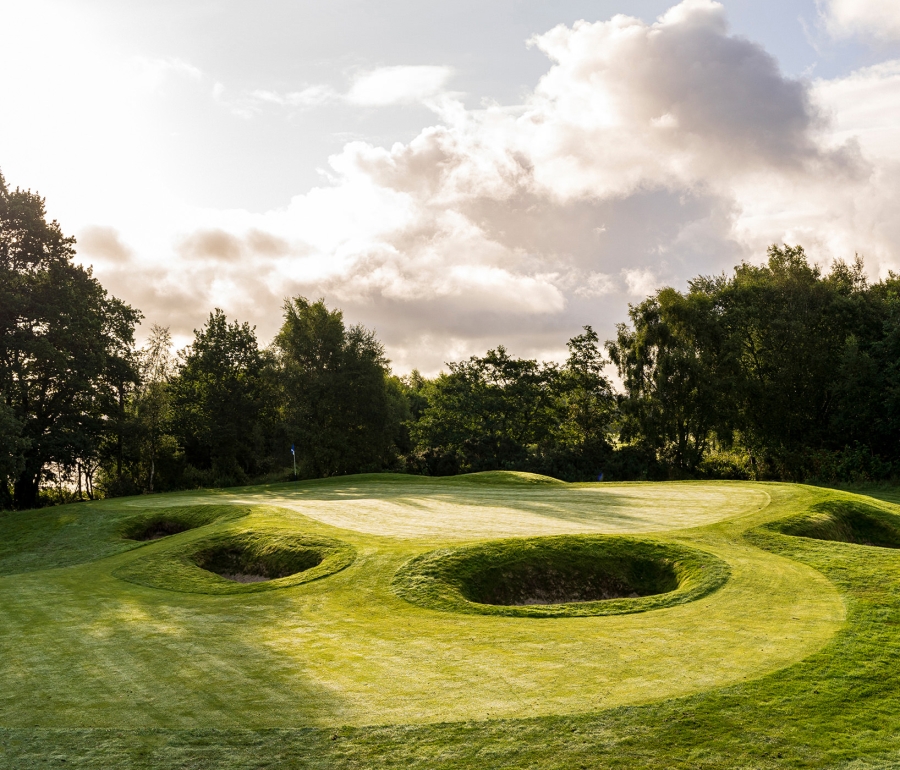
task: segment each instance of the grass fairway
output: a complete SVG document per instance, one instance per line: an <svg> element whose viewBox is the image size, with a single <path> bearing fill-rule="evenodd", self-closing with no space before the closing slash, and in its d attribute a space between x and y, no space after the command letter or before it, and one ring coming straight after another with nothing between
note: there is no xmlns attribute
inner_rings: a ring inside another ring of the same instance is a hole
<svg viewBox="0 0 900 770"><path fill-rule="evenodd" d="M840 538L858 509L887 533L900 511L893 502L798 485L702 482L570 485L524 474L481 474L449 480L380 475L221 491L123 499L0 516L0 762L9 767L258 768L297 767L890 767L900 755L900 550L814 538L821 529ZM583 562L600 545L628 582L617 535L644 544L635 550L661 560L659 576L643 571L628 586L663 585L675 574L689 574L681 603L644 595L607 600L621 605L623 614L585 615L583 603L554 616L503 614L455 593L448 605L433 580L419 601L413 564L437 564L434 574L518 558L525 546L542 558L573 542ZM240 584L199 568L194 561L210 551L232 573L302 563L303 573ZM153 540L128 540L135 532L195 527Z"/></svg>

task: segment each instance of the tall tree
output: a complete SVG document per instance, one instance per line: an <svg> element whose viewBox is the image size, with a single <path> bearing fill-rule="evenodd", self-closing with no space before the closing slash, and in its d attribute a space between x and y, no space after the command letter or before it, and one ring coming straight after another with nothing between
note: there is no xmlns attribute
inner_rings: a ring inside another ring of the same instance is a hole
<svg viewBox="0 0 900 770"><path fill-rule="evenodd" d="M585 326L582 333L569 340L567 344L569 355L562 373L563 377L562 388L565 395L568 415L566 423L573 442L583 446L599 442L606 444L615 410L615 396L610 380L602 373L607 363L601 352L598 335L590 326Z"/></svg>
<svg viewBox="0 0 900 770"><path fill-rule="evenodd" d="M383 348L372 331L359 326L345 327L341 311L328 309L322 299L312 303L303 297L297 297L284 304L284 323L273 344L277 356L282 390L282 403L286 426L304 474L318 477L380 469L391 463L401 415L397 408L398 388L389 381L389 371Z"/></svg>
<svg viewBox="0 0 900 770"><path fill-rule="evenodd" d="M740 367L740 381L729 396L736 402L737 414L735 424L748 448L780 477L802 479L805 474L805 457L811 449L826 449L833 440L829 433L838 403L836 390L848 350L847 344L859 321L857 293L863 286L840 266L832 277L824 276L818 267L810 264L802 246L770 246L766 263L758 266L745 263L736 268L733 278L719 286L717 300L722 309L720 322L732 344Z"/></svg>
<svg viewBox="0 0 900 770"><path fill-rule="evenodd" d="M539 446L546 443L564 416L559 397L559 368L553 364L539 364L536 360L513 358L502 345L480 357L474 356L465 361L448 364L449 372L440 374L426 390L428 404L413 428L414 441L428 460L431 473L446 473L526 467Z"/></svg>
<svg viewBox="0 0 900 770"><path fill-rule="evenodd" d="M709 344L712 335L703 334L709 322L711 308L702 295L685 297L673 289L664 289L628 311L633 325L619 324L616 340L607 343L611 359L617 367L625 389L621 407L623 415L622 439L627 442L646 442L679 474L692 474L704 456L718 413L714 360L717 350Z"/></svg>
<svg viewBox="0 0 900 770"><path fill-rule="evenodd" d="M171 382L173 429L184 447L188 462L198 468L211 470L220 483L240 482L257 470L263 446L260 419L265 406L267 357L258 347L254 328L246 323L228 322L222 310L216 309L201 329L196 331L193 343L182 352L177 375ZM154 360L161 366L161 358L157 356Z"/></svg>
<svg viewBox="0 0 900 770"><path fill-rule="evenodd" d="M23 453L22 468L14 483L14 505L23 509L37 504L40 482L49 463L70 469L82 458L94 456L108 417L115 413L116 401L113 382L117 368L126 366L133 343L133 328L141 315L123 302L109 296L89 270L73 262L74 239L63 235L56 221L48 222L43 199L27 190L10 190L0 175L0 387L28 445Z"/></svg>
<svg viewBox="0 0 900 770"><path fill-rule="evenodd" d="M174 367L171 350L172 346L172 339L168 328L153 324L147 342L139 355L140 377L140 386L135 399L137 415L146 446L145 457L149 466L148 470L147 487L149 492L153 492L160 444L170 416L170 400L169 386Z"/></svg>
<svg viewBox="0 0 900 770"><path fill-rule="evenodd" d="M861 258L850 265L837 261L827 274L810 262L801 246L771 246L764 265L742 263L731 276L701 277L691 280L687 294L664 288L631 311L632 327L620 326L618 338L609 347L625 383L623 438L649 443L676 472L694 473L713 436L719 445L745 450L757 476L800 480L811 475L840 476L837 466L862 462L871 454L896 457L898 420L896 361L900 304L894 278L869 288Z"/></svg>
<svg viewBox="0 0 900 770"><path fill-rule="evenodd" d="M602 373L607 363L601 351L597 334L590 326L585 326L583 332L568 341L569 356L555 383L559 407L558 418L548 438L541 447L542 462L533 468L569 481L595 480L600 473L608 472L613 449L610 441L617 415L616 397L609 379Z"/></svg>
<svg viewBox="0 0 900 770"><path fill-rule="evenodd" d="M12 408L7 405L4 394L0 393L0 510L11 507L13 502L10 492L10 486L21 472L24 466L24 453L28 446L27 441L22 436L22 425L16 417Z"/></svg>

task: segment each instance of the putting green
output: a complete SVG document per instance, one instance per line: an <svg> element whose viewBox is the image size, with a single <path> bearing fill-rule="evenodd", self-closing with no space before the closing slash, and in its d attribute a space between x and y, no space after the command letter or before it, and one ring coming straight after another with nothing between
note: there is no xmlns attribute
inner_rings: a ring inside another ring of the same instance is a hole
<svg viewBox="0 0 900 770"><path fill-rule="evenodd" d="M484 474L487 478L479 483L463 480L394 476L359 478L338 485L325 481L304 485L289 496L280 491L237 496L235 500L276 505L332 526L369 534L405 538L473 539L580 533L638 533L694 527L760 509L770 501L764 490L749 485L678 483L587 484L529 483L529 474Z"/></svg>
<svg viewBox="0 0 900 770"><path fill-rule="evenodd" d="M0 524L10 534L0 552L0 723L9 727L279 727L422 723L573 713L670 698L754 679L803 659L821 648L843 624L845 607L835 587L813 568L754 546L743 533L842 493L788 485L709 483L566 485L528 476L499 474L453 480L370 476L229 491L114 500L4 516ZM394 573L410 558L443 545L512 535L654 532L650 539L707 551L730 565L731 577L718 591L687 604L629 615L550 618L484 616L432 610L404 601L390 590ZM355 560L343 570L304 584L269 591L223 595L169 591L117 579L145 559L161 558L211 534L259 530L330 539L355 549ZM219 518L211 524L145 544L121 541L120 523L140 510L196 504L249 507L249 516Z"/></svg>

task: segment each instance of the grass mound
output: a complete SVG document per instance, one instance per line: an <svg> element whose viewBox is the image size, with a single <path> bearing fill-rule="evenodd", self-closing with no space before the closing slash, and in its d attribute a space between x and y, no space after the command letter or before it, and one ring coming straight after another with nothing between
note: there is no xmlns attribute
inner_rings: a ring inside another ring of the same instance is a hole
<svg viewBox="0 0 900 770"><path fill-rule="evenodd" d="M771 524L771 529L783 534L827 541L832 541L886 548L900 548L900 517L860 501L848 500L831 500L821 502L811 507L810 512Z"/></svg>
<svg viewBox="0 0 900 770"><path fill-rule="evenodd" d="M727 564L708 553L678 545L623 537L593 536L557 536L494 541L478 545L430 552L410 560L397 571L392 585L394 592L411 603L434 609L471 613L541 617L554 617L627 614L681 604L705 596L720 587L730 576Z"/></svg>
<svg viewBox="0 0 900 770"><path fill-rule="evenodd" d="M251 510L245 507L212 505L197 505L191 506L174 507L145 512L137 516L125 520L120 527L120 534L124 539L142 541L156 540L203 526L224 519L234 519L248 514Z"/></svg>
<svg viewBox="0 0 900 770"><path fill-rule="evenodd" d="M458 484L497 485L516 485L520 486L553 485L566 486L566 482L545 475L521 471L484 471L447 477L439 477L438 482Z"/></svg>
<svg viewBox="0 0 900 770"><path fill-rule="evenodd" d="M222 533L157 552L132 562L114 571L113 575L120 579L146 586L180 592L211 594L235 594L295 586L328 576L349 566L355 558L355 550L348 544L332 538L300 535L271 530Z"/></svg>

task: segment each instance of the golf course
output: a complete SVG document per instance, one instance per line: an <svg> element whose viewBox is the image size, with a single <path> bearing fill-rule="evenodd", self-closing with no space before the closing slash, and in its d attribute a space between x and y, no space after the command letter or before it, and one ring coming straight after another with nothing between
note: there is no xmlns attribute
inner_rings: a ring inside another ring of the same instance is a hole
<svg viewBox="0 0 900 770"><path fill-rule="evenodd" d="M900 758L900 509L888 499L800 485L741 482L567 483L528 473L494 472L447 478L375 474L265 486L113 499L0 516L0 759L5 767L643 767L892 767Z"/></svg>

